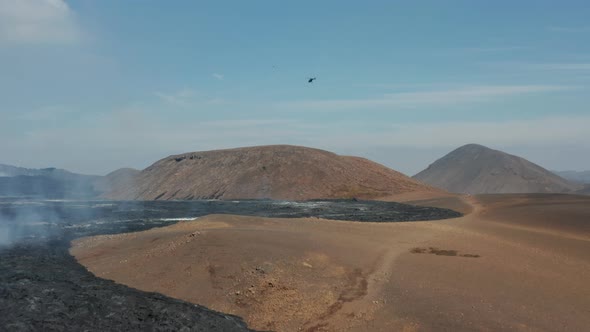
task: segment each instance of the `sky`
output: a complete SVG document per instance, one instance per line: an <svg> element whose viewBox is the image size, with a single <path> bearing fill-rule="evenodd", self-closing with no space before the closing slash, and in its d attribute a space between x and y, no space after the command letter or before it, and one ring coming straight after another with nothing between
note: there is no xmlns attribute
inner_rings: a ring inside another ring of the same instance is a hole
<svg viewBox="0 0 590 332"><path fill-rule="evenodd" d="M475 143L519 155L552 170L590 170L590 1L305 1L242 1L0 0L0 163L29 167L57 167L88 174L104 174L121 167L144 168L169 154L256 145L293 144L325 149L341 154L363 156L412 176L441 156L464 144ZM309 77L318 77L313 83L306 83Z"/></svg>

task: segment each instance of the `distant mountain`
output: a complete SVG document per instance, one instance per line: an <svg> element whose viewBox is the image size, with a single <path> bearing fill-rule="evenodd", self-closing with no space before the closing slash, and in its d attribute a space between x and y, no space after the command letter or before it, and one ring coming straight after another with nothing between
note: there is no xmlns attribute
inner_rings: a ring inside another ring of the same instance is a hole
<svg viewBox="0 0 590 332"><path fill-rule="evenodd" d="M101 177L97 176L77 174L65 170L53 168L31 169L0 164L0 196L30 196L55 199L66 198L96 198L101 192L95 188L95 184Z"/></svg>
<svg viewBox="0 0 590 332"><path fill-rule="evenodd" d="M304 147L284 145L276 145L188 153L166 157L158 161L139 173L133 180L134 185L119 187L104 196L113 199L165 200L178 199L246 199L250 198L293 199L301 200L319 198L374 198L394 194L410 192L441 192L384 166L362 158L342 156L326 151Z"/></svg>
<svg viewBox="0 0 590 332"><path fill-rule="evenodd" d="M427 184L453 192L474 194L487 193L551 193L569 192L580 190L582 186L570 182L541 167L522 158L475 144L468 144L457 149L437 160L426 169L414 176L414 178Z"/></svg>
<svg viewBox="0 0 590 332"><path fill-rule="evenodd" d="M4 177L27 176L38 176L49 175L58 170L54 168L34 169L13 166L4 164L0 164L0 177Z"/></svg>
<svg viewBox="0 0 590 332"><path fill-rule="evenodd" d="M570 181L585 184L590 184L590 171L554 171L554 173Z"/></svg>

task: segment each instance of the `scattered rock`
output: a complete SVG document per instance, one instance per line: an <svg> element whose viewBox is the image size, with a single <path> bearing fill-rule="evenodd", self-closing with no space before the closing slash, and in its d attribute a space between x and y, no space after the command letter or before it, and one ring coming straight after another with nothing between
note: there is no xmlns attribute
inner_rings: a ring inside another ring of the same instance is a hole
<svg viewBox="0 0 590 332"><path fill-rule="evenodd" d="M477 258L481 257L480 255L476 254L463 254L459 255L457 250L447 250L441 249L434 247L425 248L415 247L417 248L413 248L409 251L412 253L421 254L432 254L440 256L455 256L471 258Z"/></svg>

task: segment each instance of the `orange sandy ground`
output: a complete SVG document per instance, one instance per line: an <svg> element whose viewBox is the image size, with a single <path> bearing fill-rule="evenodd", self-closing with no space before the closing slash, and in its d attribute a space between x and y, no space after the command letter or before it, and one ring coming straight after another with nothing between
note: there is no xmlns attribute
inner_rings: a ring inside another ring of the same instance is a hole
<svg viewBox="0 0 590 332"><path fill-rule="evenodd" d="M213 215L163 228L134 233L83 238L73 242L71 253L95 275L143 290L157 292L243 317L253 329L291 331L574 331L590 331L590 197L566 195L486 195L473 197L406 197L416 204L449 207L467 213L465 217L443 221L400 223L365 223L307 219L277 219L223 215Z"/></svg>

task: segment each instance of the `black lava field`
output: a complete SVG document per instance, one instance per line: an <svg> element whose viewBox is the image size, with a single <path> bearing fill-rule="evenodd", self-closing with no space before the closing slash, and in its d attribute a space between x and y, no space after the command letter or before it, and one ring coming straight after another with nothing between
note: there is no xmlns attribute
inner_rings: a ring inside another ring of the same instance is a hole
<svg viewBox="0 0 590 332"><path fill-rule="evenodd" d="M445 209L422 207L387 202L340 200L295 202L256 200L220 201L55 201L9 198L0 198L0 331L249 331L245 323L238 317L213 311L206 308L157 294L140 291L92 275L68 253L70 241L83 236L129 232L170 225L181 220L191 219L210 214L231 214L286 218L313 217L340 220L384 222L396 222L453 218L461 216L458 212Z"/></svg>

